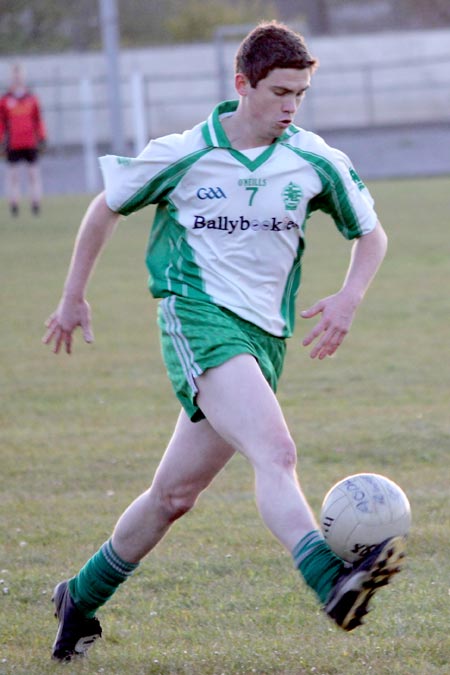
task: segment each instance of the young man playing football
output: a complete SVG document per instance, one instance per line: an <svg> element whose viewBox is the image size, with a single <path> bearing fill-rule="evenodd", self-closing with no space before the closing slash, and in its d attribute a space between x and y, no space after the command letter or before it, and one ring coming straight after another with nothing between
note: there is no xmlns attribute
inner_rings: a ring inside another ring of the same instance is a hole
<svg viewBox="0 0 450 675"><path fill-rule="evenodd" d="M157 204L147 255L151 293L160 300L158 317L165 365L182 408L172 437L149 488L130 505L117 522L111 537L73 578L56 586L54 598L59 627L52 654L57 660L70 660L76 653L83 653L102 632L95 614L167 532L173 522L193 507L199 495L236 452L244 454L254 470L257 507L265 524L292 556L295 564L329 616L347 632L360 625L371 596L399 570L404 555L402 538L394 538L381 544L360 562L349 567L329 549L300 487L296 471L296 449L275 394L285 355L286 341L293 331L306 219L316 208L328 212L343 235L354 242L349 267L341 289L301 313L304 318L318 318L302 345L312 345L311 357L321 359L334 354L349 330L356 311L386 252L386 236L373 208L373 200L344 154L328 146L320 137L293 124L317 64L299 35L280 23L259 24L243 41L236 56L235 86L240 100L219 104L207 120L191 130L153 140L136 159L108 156L101 159L106 190L94 199L82 221L60 304L48 320L45 342L71 353L74 330L80 325L87 343L93 340L86 287L99 254L121 216L151 204Z"/></svg>

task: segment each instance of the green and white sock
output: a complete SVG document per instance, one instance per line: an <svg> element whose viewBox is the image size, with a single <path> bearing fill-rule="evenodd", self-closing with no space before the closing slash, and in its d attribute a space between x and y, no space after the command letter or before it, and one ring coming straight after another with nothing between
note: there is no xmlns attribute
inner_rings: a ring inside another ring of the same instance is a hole
<svg viewBox="0 0 450 675"><path fill-rule="evenodd" d="M293 550L292 555L296 566L299 570L306 582L317 594L322 604L324 605L337 578L341 572L344 566L343 560L333 553L319 530L313 530L300 540Z"/></svg>
<svg viewBox="0 0 450 675"><path fill-rule="evenodd" d="M108 540L84 566L76 576L69 580L69 588L70 594L77 607L88 617L92 618L98 608L107 602L117 589L134 571L140 563L130 563L121 559L113 549L111 540Z"/></svg>

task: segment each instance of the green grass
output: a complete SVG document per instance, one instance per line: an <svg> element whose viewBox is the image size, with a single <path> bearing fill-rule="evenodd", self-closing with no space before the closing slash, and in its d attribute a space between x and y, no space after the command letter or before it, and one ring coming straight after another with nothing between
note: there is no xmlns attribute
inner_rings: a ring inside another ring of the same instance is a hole
<svg viewBox="0 0 450 675"><path fill-rule="evenodd" d="M89 292L97 341L88 347L78 335L73 356L55 355L40 343L44 320L57 303L79 220L88 198L48 198L41 218L10 221L5 204L0 204L1 315L0 352L1 381L0 432L1 456L0 577L0 675L44 675L55 672L118 675L230 675L255 673L277 675L443 675L448 672L449 574L448 450L450 438L448 224L448 179L382 182L371 185L381 218L390 236L389 254L356 319L353 330L335 358L320 362L311 360L300 342L311 322L300 321L291 345L279 396L299 450L299 474L315 512L331 483L354 471L383 472L401 484L410 498L413 514L407 570L376 598L366 627L348 635L337 630L320 612L312 594L302 583L282 548L263 527L255 508L250 467L236 456L190 514L181 520L101 613L105 636L86 659L63 667L48 660L56 626L49 599L55 582L75 572L106 538L123 508L148 485L179 409L163 371L155 325L155 302L148 297L143 259L150 213L145 211L123 222L101 259ZM326 218L317 215L309 224L301 307L337 289L345 272L349 248Z"/></svg>

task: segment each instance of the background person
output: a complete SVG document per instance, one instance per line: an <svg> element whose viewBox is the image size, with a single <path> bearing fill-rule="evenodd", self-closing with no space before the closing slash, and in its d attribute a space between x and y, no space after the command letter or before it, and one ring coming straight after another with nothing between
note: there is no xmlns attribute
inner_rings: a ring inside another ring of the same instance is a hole
<svg viewBox="0 0 450 675"><path fill-rule="evenodd" d="M46 130L38 98L26 87L23 68L20 64L15 64L12 68L10 88L0 100L0 142L6 154L6 193L12 215L18 215L21 194L20 183L19 164L25 161L27 168L27 174L32 212L36 215L40 212L42 196L42 185L40 169L38 159L46 141Z"/></svg>

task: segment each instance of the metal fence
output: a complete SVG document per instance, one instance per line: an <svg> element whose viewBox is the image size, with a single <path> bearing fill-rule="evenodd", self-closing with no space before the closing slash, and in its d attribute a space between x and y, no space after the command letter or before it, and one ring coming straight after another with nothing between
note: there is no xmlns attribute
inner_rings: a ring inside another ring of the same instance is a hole
<svg viewBox="0 0 450 675"><path fill-rule="evenodd" d="M357 62L335 65L330 60L318 70L296 120L299 125L319 133L345 151L351 135L350 155L368 176L449 172L450 152L447 146L450 133L450 54L441 49L440 55L404 60L390 58L378 63ZM97 156L110 151L112 146L108 84L100 66L92 61L85 67L79 67L77 73L61 60L60 64L48 64L32 76L30 83L40 98L48 130L48 152L43 160L44 182L54 192L95 192L101 185ZM192 67L192 54L188 55L183 68L165 62L165 68L141 68L139 63L126 64L120 84L120 90L126 145L122 154L137 155L150 138L190 128L206 117L219 99L234 97L232 59L219 60L207 48L196 57L196 67ZM418 127L434 127L433 138L418 146L418 135L413 130ZM386 151L386 134L375 139L376 130L390 129L390 149ZM380 161L380 140L384 147L384 159ZM398 144L393 140L392 131L397 134ZM424 150L433 159L423 156ZM222 64L229 63L227 71ZM344 137L346 131L354 132ZM370 159L376 155L376 163Z"/></svg>
<svg viewBox="0 0 450 675"><path fill-rule="evenodd" d="M407 61L385 64L357 65L321 68L313 78L313 84L300 111L298 122L302 125L316 131L335 129L450 122L450 55L438 59L424 59L417 66ZM203 119L224 93L230 98L234 97L231 75L225 82L218 79L216 70L205 69L205 71L179 75L175 72L170 75L140 75L136 73L120 83L126 140L132 149L142 140L185 129ZM108 147L110 140L109 107L106 78L102 77L67 78L56 73L52 78L34 81L34 86L41 99L49 133L49 146L55 149L83 145L87 129L91 126L96 145ZM138 139L136 135L136 122L141 119Z"/></svg>

